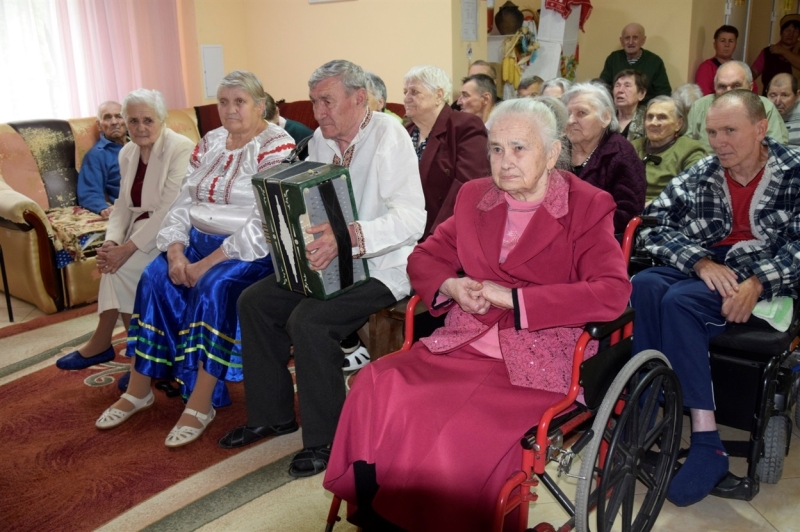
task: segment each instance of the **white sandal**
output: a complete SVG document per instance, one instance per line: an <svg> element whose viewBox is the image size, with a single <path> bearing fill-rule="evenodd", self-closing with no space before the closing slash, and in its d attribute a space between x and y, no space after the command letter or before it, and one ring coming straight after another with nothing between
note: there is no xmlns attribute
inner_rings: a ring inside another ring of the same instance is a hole
<svg viewBox="0 0 800 532"><path fill-rule="evenodd" d="M103 412L94 425L100 429L108 429L113 428L123 423L135 413L146 409L150 407L154 404L154 396L151 389L146 397L142 398L137 398L127 393L122 394L120 398L128 400L135 407L130 411L124 411L116 408L110 407Z"/></svg>
<svg viewBox="0 0 800 532"><path fill-rule="evenodd" d="M180 426L176 425L169 433L165 441L166 447L179 447L190 443L199 438L206 428L215 417L215 410L213 406L208 414L203 414L191 408L185 408L184 413L195 417L202 425L201 429L189 426Z"/></svg>
<svg viewBox="0 0 800 532"><path fill-rule="evenodd" d="M351 372L365 367L371 360L367 349L362 345L353 352L345 356L343 364L343 370L347 372Z"/></svg>

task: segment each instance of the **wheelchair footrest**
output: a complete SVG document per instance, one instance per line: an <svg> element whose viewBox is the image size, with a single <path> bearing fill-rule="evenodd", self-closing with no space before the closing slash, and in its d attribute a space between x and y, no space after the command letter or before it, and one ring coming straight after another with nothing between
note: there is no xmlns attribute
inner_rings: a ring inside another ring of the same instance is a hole
<svg viewBox="0 0 800 532"><path fill-rule="evenodd" d="M750 501L758 494L760 488L758 482L748 477L739 477L729 472L725 478L712 490L711 495L723 498Z"/></svg>

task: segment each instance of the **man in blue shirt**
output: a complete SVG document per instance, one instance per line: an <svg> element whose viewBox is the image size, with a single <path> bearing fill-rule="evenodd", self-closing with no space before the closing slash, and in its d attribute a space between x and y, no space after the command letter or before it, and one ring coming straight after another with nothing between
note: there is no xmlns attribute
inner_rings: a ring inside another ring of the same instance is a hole
<svg viewBox="0 0 800 532"><path fill-rule="evenodd" d="M119 153L126 140L127 129L121 113L121 106L118 102L108 101L99 106L97 124L101 134L97 143L88 151L84 157L78 179L78 185L77 189L79 205L108 219L113 208L113 203L119 195L120 177L118 158Z"/></svg>

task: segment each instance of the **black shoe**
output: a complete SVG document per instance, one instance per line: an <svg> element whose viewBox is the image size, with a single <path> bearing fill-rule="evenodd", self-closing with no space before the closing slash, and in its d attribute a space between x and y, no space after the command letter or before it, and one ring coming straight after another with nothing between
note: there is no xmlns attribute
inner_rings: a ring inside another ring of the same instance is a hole
<svg viewBox="0 0 800 532"><path fill-rule="evenodd" d="M339 343L342 350L345 354L350 354L357 350L361 345L360 337L358 336L357 332L353 332Z"/></svg>
<svg viewBox="0 0 800 532"><path fill-rule="evenodd" d="M243 425L229 431L218 441L218 445L223 448L231 449L245 446L267 437L285 435L297 431L300 427L294 418L291 422L284 424L272 426L251 426Z"/></svg>
<svg viewBox="0 0 800 532"><path fill-rule="evenodd" d="M322 472L327 468L331 453L331 445L323 445L321 446L309 447L305 448L292 459L288 473L291 476L297 478L309 477Z"/></svg>

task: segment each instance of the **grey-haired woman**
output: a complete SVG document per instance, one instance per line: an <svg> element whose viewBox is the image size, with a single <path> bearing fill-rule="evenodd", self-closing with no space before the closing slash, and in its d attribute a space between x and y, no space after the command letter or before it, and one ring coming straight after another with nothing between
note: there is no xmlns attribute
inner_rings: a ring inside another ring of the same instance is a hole
<svg viewBox="0 0 800 532"><path fill-rule="evenodd" d="M411 69L404 78L404 104L407 116L412 123L407 127L417 154L427 213L427 221L422 240L430 236L438 225L452 215L456 197L461 186L471 179L488 176L490 172L487 155L487 132L482 120L476 116L452 110L447 104L450 99L452 85L448 76L442 69L434 66L418 66Z"/></svg>
<svg viewBox="0 0 800 532"><path fill-rule="evenodd" d="M572 172L585 181L611 194L617 205L614 220L615 233L622 233L629 220L643 211L645 199L646 185L644 166L629 141L619 133L619 125L611 96L605 88L592 83L579 83L571 87L562 97L569 115L565 131L571 144Z"/></svg>
<svg viewBox="0 0 800 532"><path fill-rule="evenodd" d="M97 266L101 275L98 299L98 325L87 343L56 362L58 369L77 370L113 360L117 354L110 342L120 314L126 329L131 321L137 284L144 268L157 256L156 238L162 221L179 191L194 143L189 139L165 127L167 109L163 96L156 90L138 89L128 94L123 101L121 111L132 141L123 147L119 154L119 163L121 178L119 196L116 200L106 229L106 240L97 252Z"/></svg>
<svg viewBox="0 0 800 532"><path fill-rule="evenodd" d="M180 384L188 406L164 442L169 448L184 445L197 439L215 416L214 407L231 403L224 382L242 380L241 351L236 302L243 289L273 271L256 206L251 181L252 175L278 163L288 155L296 144L283 129L264 120L265 92L257 78L249 72L235 71L223 78L217 93L219 114L223 126L206 134L191 154L188 171L179 194L162 223L156 242L161 254L144 270L137 289L133 315L129 329L128 354L135 357L127 393L103 413L96 423L97 428L106 429L118 426L135 413L153 405L151 378L174 377Z"/></svg>

